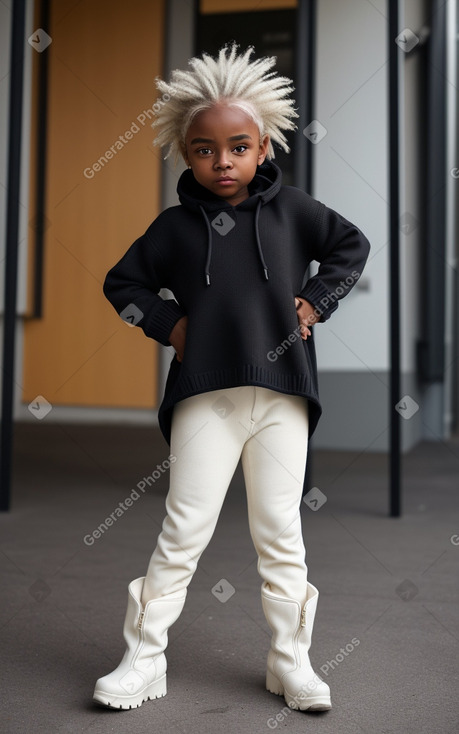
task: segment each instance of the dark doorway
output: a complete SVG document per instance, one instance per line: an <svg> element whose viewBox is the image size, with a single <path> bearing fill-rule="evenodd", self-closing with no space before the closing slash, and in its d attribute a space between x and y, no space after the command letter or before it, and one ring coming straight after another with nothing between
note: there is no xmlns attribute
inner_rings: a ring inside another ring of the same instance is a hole
<svg viewBox="0 0 459 734"><path fill-rule="evenodd" d="M206 14L198 13L196 28L196 44L195 53L199 55L204 51L214 56L224 44L236 41L243 52L250 45L254 45L255 51L252 58L267 56L277 56L276 68L279 74L295 79L296 48L296 27L297 13L296 9L285 10ZM285 134L291 151L288 155L279 146L275 147L276 162L283 172L283 184L294 185L294 162L297 132L289 131Z"/></svg>

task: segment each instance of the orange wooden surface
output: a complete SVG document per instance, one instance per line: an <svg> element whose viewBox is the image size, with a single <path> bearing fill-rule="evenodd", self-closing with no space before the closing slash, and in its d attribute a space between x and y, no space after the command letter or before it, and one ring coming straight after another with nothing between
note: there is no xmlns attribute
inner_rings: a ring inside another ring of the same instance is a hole
<svg viewBox="0 0 459 734"><path fill-rule="evenodd" d="M102 284L107 271L159 213L160 153L152 144L153 132L144 111L149 111L157 99L154 77L162 74L164 11L164 0L96 1L54 0L51 4L50 34L53 42L44 53L49 53L49 93L46 216L49 222L45 240L44 302L43 319L25 322L23 400L29 402L40 394L53 404L149 408L156 405L157 345L137 328L130 328L121 321L102 293ZM91 167L108 151L112 153L98 171Z"/></svg>

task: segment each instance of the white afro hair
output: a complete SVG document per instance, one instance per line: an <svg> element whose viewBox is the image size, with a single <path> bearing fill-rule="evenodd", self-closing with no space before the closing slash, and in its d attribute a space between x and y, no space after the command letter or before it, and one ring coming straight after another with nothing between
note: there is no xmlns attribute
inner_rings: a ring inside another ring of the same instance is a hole
<svg viewBox="0 0 459 734"><path fill-rule="evenodd" d="M153 143L159 146L168 146L167 159L173 152L175 165L180 157L188 128L196 114L220 102L224 102L242 109L258 126L261 138L267 133L270 137L267 158L275 158L272 142L278 143L287 153L289 149L283 130L292 130L297 127L291 119L299 116L294 108L294 100L289 97L294 88L290 78L280 76L274 71L268 71L276 64L276 57L265 57L251 62L250 57L254 50L252 45L241 55L237 55L238 44L234 42L221 48L216 59L205 53L201 57L194 57L189 60L190 70L173 70L169 84L157 76L155 80L157 88L163 95L153 108L159 108L152 126L160 129Z"/></svg>

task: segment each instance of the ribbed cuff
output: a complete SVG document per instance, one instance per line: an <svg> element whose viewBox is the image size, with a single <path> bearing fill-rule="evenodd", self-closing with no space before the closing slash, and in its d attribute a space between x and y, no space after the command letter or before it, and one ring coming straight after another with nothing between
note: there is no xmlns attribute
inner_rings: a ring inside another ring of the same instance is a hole
<svg viewBox="0 0 459 734"><path fill-rule="evenodd" d="M156 340L165 346L171 346L169 340L169 336L173 328L179 319L186 315L184 311L174 299L163 299L162 303L156 308L143 328L146 335Z"/></svg>
<svg viewBox="0 0 459 734"><path fill-rule="evenodd" d="M326 321L338 307L338 299L335 293L330 293L322 281L315 276L306 283L304 288L298 295L310 302L321 315L320 321Z"/></svg>

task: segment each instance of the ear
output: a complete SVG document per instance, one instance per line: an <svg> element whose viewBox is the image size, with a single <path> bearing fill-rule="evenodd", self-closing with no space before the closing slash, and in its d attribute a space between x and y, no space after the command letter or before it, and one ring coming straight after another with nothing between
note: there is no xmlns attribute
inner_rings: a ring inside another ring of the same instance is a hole
<svg viewBox="0 0 459 734"><path fill-rule="evenodd" d="M266 133L260 141L260 144L258 156L258 165L261 165L264 161L266 157L270 140L270 136Z"/></svg>

